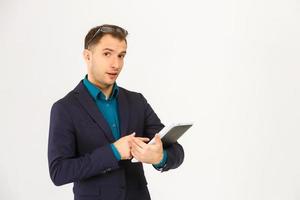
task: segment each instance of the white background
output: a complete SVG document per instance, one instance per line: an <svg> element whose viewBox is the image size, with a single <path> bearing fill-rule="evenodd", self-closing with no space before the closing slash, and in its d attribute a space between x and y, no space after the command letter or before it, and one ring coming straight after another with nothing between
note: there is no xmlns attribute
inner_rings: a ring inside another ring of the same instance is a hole
<svg viewBox="0 0 300 200"><path fill-rule="evenodd" d="M91 27L105 23L121 25L129 31L128 52L123 72L118 80L118 84L131 90L142 92L165 124L183 121L194 121L195 125L180 141L185 148L186 158L182 166L176 170L161 174L149 166L144 166L153 200L168 199L242 200L293 200L300 199L300 128L299 124L300 120L300 4L298 0L231 0L191 1L158 0L146 1L139 0L119 1L83 1L0 0L0 74L0 100L0 200L32 200L73 199L72 184L56 187L50 181L47 162L47 145L50 109L52 104L76 86L79 81L84 77L86 69L81 55L85 35Z"/></svg>

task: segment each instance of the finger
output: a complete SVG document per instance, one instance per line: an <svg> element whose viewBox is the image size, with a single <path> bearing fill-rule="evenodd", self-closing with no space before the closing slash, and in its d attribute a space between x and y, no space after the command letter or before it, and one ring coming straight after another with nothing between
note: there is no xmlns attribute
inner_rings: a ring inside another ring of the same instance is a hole
<svg viewBox="0 0 300 200"><path fill-rule="evenodd" d="M137 149L131 149L131 155L138 160L141 161L142 156L142 152L141 154Z"/></svg>
<svg viewBox="0 0 300 200"><path fill-rule="evenodd" d="M136 152L143 152L143 148L138 145L138 144L133 140L129 142L131 147L131 150L134 150Z"/></svg>
<svg viewBox="0 0 300 200"><path fill-rule="evenodd" d="M127 139L125 140L128 140L136 136L134 135L137 133L134 132L132 133L128 135L127 135L123 137Z"/></svg>
<svg viewBox="0 0 300 200"><path fill-rule="evenodd" d="M161 139L159 135L157 134L155 134L155 142L156 144L160 144L161 143Z"/></svg>
<svg viewBox="0 0 300 200"><path fill-rule="evenodd" d="M139 157L139 153L134 150L131 150L131 154L135 159L140 160Z"/></svg>
<svg viewBox="0 0 300 200"><path fill-rule="evenodd" d="M148 142L150 139L146 137L135 137L135 138L140 140L144 142Z"/></svg>
<svg viewBox="0 0 300 200"><path fill-rule="evenodd" d="M129 135L134 137L136 133L134 131L132 134Z"/></svg>
<svg viewBox="0 0 300 200"><path fill-rule="evenodd" d="M135 137L134 137L132 141L136 144L142 148L146 148L147 144L141 140Z"/></svg>

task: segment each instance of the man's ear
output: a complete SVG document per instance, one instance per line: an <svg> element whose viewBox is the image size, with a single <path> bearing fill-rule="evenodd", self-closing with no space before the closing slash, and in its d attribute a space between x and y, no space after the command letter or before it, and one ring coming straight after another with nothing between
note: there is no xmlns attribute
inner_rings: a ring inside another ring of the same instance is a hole
<svg viewBox="0 0 300 200"><path fill-rule="evenodd" d="M83 57L86 63L90 62L91 56L91 51L87 49L84 49L83 53Z"/></svg>

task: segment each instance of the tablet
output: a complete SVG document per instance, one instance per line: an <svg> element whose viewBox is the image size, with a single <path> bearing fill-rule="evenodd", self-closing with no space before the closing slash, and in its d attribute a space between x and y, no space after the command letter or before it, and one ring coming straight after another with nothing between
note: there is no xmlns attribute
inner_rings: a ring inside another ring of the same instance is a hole
<svg viewBox="0 0 300 200"><path fill-rule="evenodd" d="M159 133L159 135L162 141L164 147L168 146L174 143L193 125L193 123L176 123L178 124L173 124L163 128ZM148 144L153 144L155 141L154 137ZM134 158L130 161L135 162L140 162Z"/></svg>
<svg viewBox="0 0 300 200"><path fill-rule="evenodd" d="M168 146L174 143L193 125L194 124L190 123L179 123L177 124L173 124L162 129L159 133L159 135L162 141L164 146ZM148 143L154 143L154 138Z"/></svg>

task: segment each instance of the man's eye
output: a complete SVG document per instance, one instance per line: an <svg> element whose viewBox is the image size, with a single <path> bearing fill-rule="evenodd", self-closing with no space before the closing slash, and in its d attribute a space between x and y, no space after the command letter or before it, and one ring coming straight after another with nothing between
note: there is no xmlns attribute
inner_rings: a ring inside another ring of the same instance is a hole
<svg viewBox="0 0 300 200"><path fill-rule="evenodd" d="M126 56L122 54L123 55L119 55L119 58L124 58Z"/></svg>
<svg viewBox="0 0 300 200"><path fill-rule="evenodd" d="M108 52L105 52L104 55L105 56L109 56L112 55Z"/></svg>

